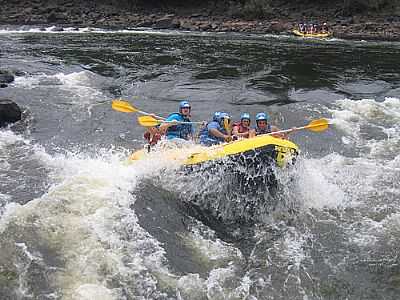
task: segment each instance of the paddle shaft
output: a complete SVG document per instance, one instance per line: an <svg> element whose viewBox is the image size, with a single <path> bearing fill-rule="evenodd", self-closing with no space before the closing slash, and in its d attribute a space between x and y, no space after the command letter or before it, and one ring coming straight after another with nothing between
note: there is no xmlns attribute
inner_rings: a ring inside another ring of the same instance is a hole
<svg viewBox="0 0 400 300"><path fill-rule="evenodd" d="M296 127L291 129L282 130L269 133L266 135L271 135L279 133L291 133L289 132L305 129L317 127L321 127L325 125L323 124L316 124L314 125L308 125L300 127ZM327 123L326 125L328 125Z"/></svg>
<svg viewBox="0 0 400 300"><path fill-rule="evenodd" d="M144 115L151 116L158 118L158 119L165 120L165 118L154 114L149 113L139 110L135 111L137 112Z"/></svg>
<svg viewBox="0 0 400 300"><path fill-rule="evenodd" d="M116 99L112 101L112 108L118 111L128 113L132 113L136 112L143 115L150 116L163 120L165 120L165 118L160 116L143 111L138 109L125 100Z"/></svg>
<svg viewBox="0 0 400 300"><path fill-rule="evenodd" d="M186 122L184 121L171 121L159 120L160 123L169 123L184 124L202 124L205 122L199 121Z"/></svg>

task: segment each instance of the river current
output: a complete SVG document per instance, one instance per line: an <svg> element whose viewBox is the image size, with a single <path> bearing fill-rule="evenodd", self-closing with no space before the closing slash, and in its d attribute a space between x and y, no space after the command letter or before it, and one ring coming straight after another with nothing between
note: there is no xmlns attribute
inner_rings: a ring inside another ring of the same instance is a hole
<svg viewBox="0 0 400 300"><path fill-rule="evenodd" d="M0 32L0 68L18 73L14 82L0 91L0 97L15 100L24 110L24 120L14 128L0 129L0 299L6 299L265 299L398 299L400 294L400 94L399 43L332 40L311 40L280 36L197 33L141 30L111 31L85 29L56 32L20 27L1 27ZM302 151L295 165L290 171L280 171L281 187L274 210L258 211L257 218L250 223L235 222L230 208L225 210L221 219L214 218L213 210L226 202L238 207L254 194L234 198L217 187L224 186L224 173L218 172L201 180L180 173L174 164L162 158L131 164L126 163L129 153L142 147L144 129L136 122L137 114L117 112L111 109L111 99L124 98L141 110L164 116L176 111L179 101L186 99L192 103L192 120L209 120L214 111L228 111L237 119L245 111L253 115L265 110L274 124L283 129L305 125L315 119L325 117L332 123L326 131L318 133L302 130L290 136ZM204 191L217 191L206 195L192 207L193 202Z"/></svg>

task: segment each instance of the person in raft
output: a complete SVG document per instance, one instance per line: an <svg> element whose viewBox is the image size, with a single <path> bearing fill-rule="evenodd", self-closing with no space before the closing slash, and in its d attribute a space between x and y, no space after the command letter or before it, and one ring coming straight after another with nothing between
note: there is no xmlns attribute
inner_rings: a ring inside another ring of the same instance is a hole
<svg viewBox="0 0 400 300"><path fill-rule="evenodd" d="M216 112L214 115L213 120L206 125L200 132L200 144L207 146L209 146L231 141L232 139L230 132L230 118L229 114L222 112Z"/></svg>
<svg viewBox="0 0 400 300"><path fill-rule="evenodd" d="M167 139L170 140L174 139L189 140L193 139L194 133L194 128L190 120L191 107L188 101L181 101L179 104L179 112L173 113L169 115L165 122L160 125L159 129L161 133L165 133Z"/></svg>
<svg viewBox="0 0 400 300"><path fill-rule="evenodd" d="M244 113L242 113L240 117L240 121L234 123L232 127L232 133L233 139L246 138L250 137L249 136L251 119L250 121L250 114L246 112Z"/></svg>
<svg viewBox="0 0 400 300"><path fill-rule="evenodd" d="M270 134L275 137L280 138L286 139L287 138L287 134L282 133L278 133L274 134L273 132L279 131L279 128L275 126L269 124L268 119L269 119L267 114L263 112L261 112L256 114L256 124L255 128L250 131L249 136L250 137L254 137L258 135L269 134Z"/></svg>
<svg viewBox="0 0 400 300"><path fill-rule="evenodd" d="M328 26L326 22L325 21L321 27L321 33L328 33L329 31L329 30Z"/></svg>

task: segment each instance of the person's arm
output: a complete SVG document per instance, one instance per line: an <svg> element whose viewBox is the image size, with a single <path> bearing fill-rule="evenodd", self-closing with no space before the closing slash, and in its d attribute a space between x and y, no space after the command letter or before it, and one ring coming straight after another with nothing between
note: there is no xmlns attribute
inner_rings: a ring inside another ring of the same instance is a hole
<svg viewBox="0 0 400 300"><path fill-rule="evenodd" d="M154 114L155 113L151 113L147 115L150 116L157 120L163 120L166 118L163 118Z"/></svg>
<svg viewBox="0 0 400 300"><path fill-rule="evenodd" d="M176 125L177 125L177 116L173 115L169 117L165 120L165 123L162 123L159 127L160 132L163 134L165 134L165 133L169 127Z"/></svg>
<svg viewBox="0 0 400 300"><path fill-rule="evenodd" d="M244 138L248 138L249 136L250 129L248 132L246 132L241 133L237 130L239 130L239 127L238 126L234 126L232 130L232 135L235 136Z"/></svg>
<svg viewBox="0 0 400 300"><path fill-rule="evenodd" d="M229 135L224 134L217 129L215 128L210 128L209 131L212 135L216 137L222 138L226 141L229 142L231 140L231 136Z"/></svg>
<svg viewBox="0 0 400 300"><path fill-rule="evenodd" d="M274 132L279 131L281 130L279 128L275 126L271 126L271 135L274 137L284 139L288 139L288 132L282 133L278 133L274 134Z"/></svg>
<svg viewBox="0 0 400 300"><path fill-rule="evenodd" d="M148 130L143 134L145 135L143 135L146 140L149 141L150 141L151 137L151 135L149 131Z"/></svg>
<svg viewBox="0 0 400 300"><path fill-rule="evenodd" d="M236 136L240 136L240 134L238 130L239 130L238 126L233 126L232 131L232 135Z"/></svg>
<svg viewBox="0 0 400 300"><path fill-rule="evenodd" d="M175 123L174 125L171 121L171 123L162 123L159 127L160 133L161 131L164 135L165 133L169 127L175 125Z"/></svg>

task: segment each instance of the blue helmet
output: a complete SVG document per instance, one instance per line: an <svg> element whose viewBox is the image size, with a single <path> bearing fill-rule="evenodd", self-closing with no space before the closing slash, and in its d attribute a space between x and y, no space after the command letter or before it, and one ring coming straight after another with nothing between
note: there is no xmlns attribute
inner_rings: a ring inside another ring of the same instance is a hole
<svg viewBox="0 0 400 300"><path fill-rule="evenodd" d="M256 117L256 121L264 120L267 121L268 119L268 115L266 113L262 112L261 113L257 113Z"/></svg>
<svg viewBox="0 0 400 300"><path fill-rule="evenodd" d="M214 121L218 122L220 118L221 112L218 111L214 113L213 117L213 121Z"/></svg>
<svg viewBox="0 0 400 300"><path fill-rule="evenodd" d="M179 109L185 108L189 108L190 109L191 107L189 102L187 101L181 101L179 104Z"/></svg>
<svg viewBox="0 0 400 300"><path fill-rule="evenodd" d="M247 119L250 121L250 114L248 113L243 113L240 115L240 119L242 119L240 120Z"/></svg>
<svg viewBox="0 0 400 300"><path fill-rule="evenodd" d="M230 119L230 115L229 114L225 112L221 112L219 115L219 120L222 120L226 118Z"/></svg>

